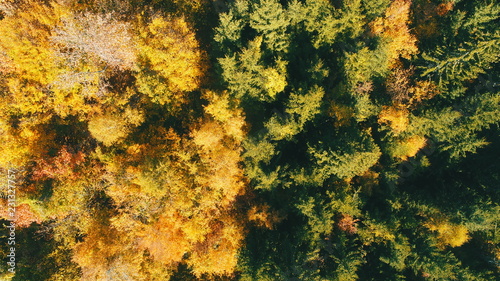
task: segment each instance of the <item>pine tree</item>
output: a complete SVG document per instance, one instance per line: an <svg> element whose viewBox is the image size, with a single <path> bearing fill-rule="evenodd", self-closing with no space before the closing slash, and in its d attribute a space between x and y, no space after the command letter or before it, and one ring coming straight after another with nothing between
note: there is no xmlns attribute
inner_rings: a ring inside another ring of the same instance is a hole
<svg viewBox="0 0 500 281"><path fill-rule="evenodd" d="M477 5L473 13L467 17L460 13L461 11L456 11L453 20L453 24L454 28L452 38L460 37L460 43L453 40L449 40L439 47L432 53L423 53L424 63L421 76L433 78L439 85L441 90L449 96L453 98L464 94L467 89L467 82L476 78L481 74L492 68L494 64L500 60L499 50L500 34L492 22L500 16L500 5L482 3Z"/></svg>
<svg viewBox="0 0 500 281"><path fill-rule="evenodd" d="M227 84L230 91L236 98L241 99L241 98L254 99L260 101L272 101L276 95L284 90L287 84L286 77L286 64L282 61L276 61L269 67L263 64L262 59L262 41L263 39L260 35L248 43L248 47L244 49L239 53L232 56L228 56L219 59L219 63L222 69L222 77Z"/></svg>
<svg viewBox="0 0 500 281"><path fill-rule="evenodd" d="M314 164L314 169L313 174L318 176L321 180L318 184L320 184L331 176L334 176L339 179L349 179L357 175L361 175L378 162L381 152L377 145L373 144L373 140L369 135L364 135L359 142L353 142L347 143L336 149L327 149L317 148L313 145L309 146L308 152Z"/></svg>
<svg viewBox="0 0 500 281"><path fill-rule="evenodd" d="M274 0L261 0L252 7L253 12L250 15L250 21L249 25L260 34L263 36L263 42L270 51L277 52L285 52L289 44L288 34L287 30L289 25L289 20L286 12L278 1Z"/></svg>

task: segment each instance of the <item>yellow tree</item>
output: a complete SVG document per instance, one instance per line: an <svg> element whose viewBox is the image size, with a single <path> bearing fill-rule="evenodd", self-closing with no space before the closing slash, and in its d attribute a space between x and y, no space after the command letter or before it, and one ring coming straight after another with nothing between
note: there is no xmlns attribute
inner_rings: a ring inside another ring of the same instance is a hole
<svg viewBox="0 0 500 281"><path fill-rule="evenodd" d="M3 144L0 148L0 153L3 155L0 158L0 168L19 167L26 166L32 159L40 159L44 157L50 148L54 147L55 133L43 124L32 124L40 122L37 120L31 120L34 118L21 118L18 122L18 126L14 127L9 123L13 120L9 117L0 117L0 140Z"/></svg>
<svg viewBox="0 0 500 281"><path fill-rule="evenodd" d="M140 71L137 75L137 84L139 91L149 96L153 102L161 104L168 104L175 107L185 102L185 93L197 89L200 85L204 72L207 67L204 53L200 49L194 33L183 18L167 18L160 16L155 16L151 21L146 23L140 22L138 38L136 40L138 43L138 66Z"/></svg>
<svg viewBox="0 0 500 281"><path fill-rule="evenodd" d="M90 220L90 225L83 241L77 243L74 247L74 254L73 259L80 267L82 271L82 280L149 280L144 275L141 266L144 261L144 256L142 252L133 250L133 242L128 240L128 236L109 225L109 213L102 211L95 214L94 218Z"/></svg>
<svg viewBox="0 0 500 281"><path fill-rule="evenodd" d="M120 214L111 218L112 226L129 236L131 241L136 241L135 250L147 252L153 261L171 269L176 267L179 263L186 263L197 276L231 274L235 269L238 253L243 241L243 223L236 219L234 204L237 196L244 193L245 179L240 165L241 142L244 136L242 111L230 101L227 94L206 91L204 95L209 102L205 109L205 117L192 126L190 135L179 136L172 130L153 130L147 132L147 143L137 143L128 146L125 154L102 154L98 156L106 165L107 172L104 177L111 183L105 192L120 209Z"/></svg>
<svg viewBox="0 0 500 281"><path fill-rule="evenodd" d="M106 115L97 116L93 118L89 121L88 126L89 131L95 139L101 142L106 146L112 145L126 137L129 133L129 129L128 125L124 119L119 116L115 114L104 114Z"/></svg>
<svg viewBox="0 0 500 281"><path fill-rule="evenodd" d="M431 231L436 232L437 243L438 247L443 248L449 246L453 247L457 247L462 245L470 239L469 235L468 230L465 226L458 224L452 223L445 217L441 214L436 214L435 216L430 218L424 225L426 227Z"/></svg>
<svg viewBox="0 0 500 281"><path fill-rule="evenodd" d="M385 124L389 126L396 135L402 133L407 129L409 121L409 114L408 110L404 107L398 104L390 106L385 106L380 113L378 119L379 124Z"/></svg>
<svg viewBox="0 0 500 281"><path fill-rule="evenodd" d="M0 35L2 39L0 43L0 53L4 54L11 63L11 70L6 79L6 83L13 102L10 106L22 114L49 115L52 107L47 85L54 81L60 71L53 60L50 42L51 29L55 26L63 12L61 8L56 4L52 6L34 2L25 4L10 15L6 16L0 23Z"/></svg>

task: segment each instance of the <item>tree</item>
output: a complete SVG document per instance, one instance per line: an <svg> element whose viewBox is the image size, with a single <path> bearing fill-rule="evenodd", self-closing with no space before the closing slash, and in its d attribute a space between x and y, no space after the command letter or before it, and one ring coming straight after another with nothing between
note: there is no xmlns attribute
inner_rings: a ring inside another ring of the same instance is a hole
<svg viewBox="0 0 500 281"><path fill-rule="evenodd" d="M289 25L289 20L285 11L280 3L274 0L262 0L252 6L253 11L250 15L250 21L249 25L260 34L262 34L263 42L269 50L276 52L285 52L289 44L289 40L287 34L287 29Z"/></svg>
<svg viewBox="0 0 500 281"><path fill-rule="evenodd" d="M500 34L494 27L494 22L500 15L500 6L494 3L488 4L482 3L478 3L472 13L467 16L464 15L465 11L456 9L452 12L456 15L453 19L452 30L446 31L454 35L450 38L459 38L459 44L455 47L449 47L457 43L452 40L448 39L449 42L444 42L432 52L427 52L422 55L423 61L421 76L431 78L436 81L441 90L451 97L455 98L462 95L467 91L466 82L477 78L481 74L492 68L495 63L499 61L498 50Z"/></svg>
<svg viewBox="0 0 500 281"><path fill-rule="evenodd" d="M281 140L285 139L289 140L302 131L306 123L312 121L316 115L321 112L322 99L325 94L323 89L320 87L314 87L304 94L300 93L291 93L284 116L279 116L278 114L274 114L265 124L267 131L268 137L273 140Z"/></svg>
<svg viewBox="0 0 500 281"><path fill-rule="evenodd" d="M374 34L379 35L386 40L386 52L390 66L394 65L401 55L402 58L410 59L412 55L416 54L418 51L416 44L416 40L415 36L411 34L408 26L409 20L409 13L411 1L403 0L398 0L392 2L385 12L384 18L377 18L372 24L372 31Z"/></svg>
<svg viewBox="0 0 500 281"><path fill-rule="evenodd" d="M112 145L126 137L129 133L130 128L129 127L126 120L116 115L107 114L102 116L97 116L89 121L88 126L89 131L95 139L101 142L106 146Z"/></svg>
<svg viewBox="0 0 500 281"><path fill-rule="evenodd" d="M12 96L12 102L11 107L16 110L18 114L38 114L43 121L43 116L50 116L53 106L47 90L47 85L54 81L60 71L52 59L52 55L49 38L51 28L56 25L59 18L62 12L60 6L54 4L54 7L48 5L37 3L31 3L9 15L2 20L0 27L0 34L4 39L0 45L0 50L13 64L13 71L7 76L6 83L8 90L8 95Z"/></svg>
<svg viewBox="0 0 500 281"><path fill-rule="evenodd" d="M276 95L284 90L287 84L286 79L286 63L277 59L270 67L264 66L262 62L262 54L261 47L263 38L259 36L248 43L248 47L241 50L241 52L231 56L227 56L219 59L219 63L222 69L221 75L228 85L228 89L236 98L241 99L243 98L269 102L275 99Z"/></svg>
<svg viewBox="0 0 500 281"><path fill-rule="evenodd" d="M244 193L245 182L240 165L241 142L244 137L242 112L236 103L229 103L227 93L218 93L214 91L205 91L204 96L208 101L204 118L193 124L189 134L182 137L172 130L156 137L163 139L158 147L154 147L155 141L150 142L150 131L148 135L148 144L135 144L128 147L126 154L109 153L98 156L106 163L108 186L106 193L121 211L110 219L114 228L127 234L127 238L138 243L130 245L137 251L147 252L153 261L172 269L181 264L187 264L195 275L229 275L235 270L237 257L243 238L243 227L241 222L235 219L234 203L236 198Z"/></svg>
<svg viewBox="0 0 500 281"><path fill-rule="evenodd" d="M359 143L352 143L342 149L337 151L318 149L313 146L309 147L309 152L311 159L315 165L313 174L321 180L317 183L320 184L331 176L334 176L340 179L348 179L357 175L361 175L378 162L378 160L381 154L380 149L367 138L367 139Z"/></svg>
<svg viewBox="0 0 500 281"><path fill-rule="evenodd" d="M432 231L437 232L437 237L439 241L439 246L442 247L448 246L455 247L461 246L463 244L470 238L468 234L468 230L462 225L457 225L449 222L442 218L432 218L425 225L428 229Z"/></svg>
<svg viewBox="0 0 500 281"><path fill-rule="evenodd" d="M485 139L478 136L479 132L486 130L493 124L497 123L500 118L497 108L499 102L497 94L485 93L472 96L462 101L460 111L452 107L446 107L439 110L429 110L418 116L411 116L410 125L408 131L421 135L427 135L432 136L439 145L438 149L448 152L451 160L456 160L465 157L468 153L472 153L476 152L478 148L483 147L488 144Z"/></svg>
<svg viewBox="0 0 500 281"><path fill-rule="evenodd" d="M79 65L81 62L99 65L100 61L113 68L122 69L130 69L135 65L136 59L136 51L132 40L131 27L130 23L121 22L114 19L111 14L107 14L103 15L99 14L83 13L84 14L65 17L61 19L61 27L55 29L54 34L51 38L52 42L58 45L60 55L69 65L74 66Z"/></svg>
<svg viewBox="0 0 500 281"><path fill-rule="evenodd" d="M174 108L176 108L187 101L185 94L198 88L201 84L204 72L207 68L205 56L201 50L192 30L190 28L184 18L167 18L157 15L152 18L149 23L146 19L142 19L139 24L139 30L136 38L138 51L138 66L140 70L137 76L136 84L139 91L144 94L150 97L153 102L161 104L167 104Z"/></svg>

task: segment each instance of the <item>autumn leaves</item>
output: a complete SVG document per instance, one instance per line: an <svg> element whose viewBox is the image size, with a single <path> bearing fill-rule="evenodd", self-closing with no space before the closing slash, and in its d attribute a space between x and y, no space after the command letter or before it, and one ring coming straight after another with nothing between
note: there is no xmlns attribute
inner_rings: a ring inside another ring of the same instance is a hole
<svg viewBox="0 0 500 281"><path fill-rule="evenodd" d="M473 228L488 231L495 226L494 211L478 212L473 223L446 209L421 193L421 189L437 190L432 182L414 189L409 183L420 179L417 172L398 182L398 164L411 162L415 171L449 173L448 166L487 144L488 132L499 121L498 94L477 85L476 77L496 66L498 31L492 31L500 10L496 4L469 6L464 1L414 0L289 0L231 0L225 12L215 15L208 1L62 0L54 1L5 1L1 3L0 44L0 167L25 167L25 178L18 191L25 211L23 221L40 223L51 244L42 260L53 266L45 280L187 280L191 279L292 280L381 280L418 279L423 275L444 279L446 274L431 270L430 257L448 255L475 238ZM466 37L470 41L457 50L446 39ZM435 138L433 153L420 153ZM24 263L27 272L39 264ZM455 188L448 193L462 195ZM475 201L488 202L488 196ZM482 196L480 190L470 196Z"/></svg>
<svg viewBox="0 0 500 281"><path fill-rule="evenodd" d="M191 25L183 16L138 11L133 16L121 17L113 13L100 13L79 4L63 5L58 3L21 2L0 23L2 61L2 140L9 145L2 146L2 168L9 165L29 167L31 175L27 180L36 191L25 188L24 197L38 198L46 187L54 196L40 201L44 223L54 223L54 238L73 254L72 263L66 265L60 271L70 271L77 266L86 280L114 280L121 277L130 280L167 280L180 262L188 264L196 276L233 273L244 232L243 220L236 217L234 206L235 198L245 193L245 182L240 163L241 143L244 138L244 117L237 104L230 100L227 94L200 89L208 68L207 56L201 49ZM202 93L206 105L198 112L185 114L193 109L192 92ZM156 122L151 121L151 116L160 116Z"/></svg>

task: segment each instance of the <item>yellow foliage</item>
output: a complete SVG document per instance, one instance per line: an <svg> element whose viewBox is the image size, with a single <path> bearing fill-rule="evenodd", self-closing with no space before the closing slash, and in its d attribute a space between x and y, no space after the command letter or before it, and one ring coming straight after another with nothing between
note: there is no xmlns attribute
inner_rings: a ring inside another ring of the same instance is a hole
<svg viewBox="0 0 500 281"><path fill-rule="evenodd" d="M374 34L379 35L387 41L387 54L390 65L394 65L396 63L400 56L407 59L411 59L411 55L418 53L418 49L416 45L417 40L414 35L411 34L408 26L409 22L409 17L411 2L410 0L394 0L387 9L383 18L377 18L372 24L372 31Z"/></svg>
<svg viewBox="0 0 500 281"><path fill-rule="evenodd" d="M194 143L199 146L203 147L203 149L208 151L218 148L219 144L224 136L223 133L223 129L218 123L214 122L207 122L202 125L200 129L197 130L192 133Z"/></svg>
<svg viewBox="0 0 500 281"><path fill-rule="evenodd" d="M49 40L50 33L50 29L55 26L60 16L59 9L54 9L50 6L34 2L25 7L20 9L10 16L5 17L0 24L0 51L12 65L11 69L14 75L9 75L7 79L7 85L15 103L10 105L17 109L22 113L32 113L45 114L47 103L49 103L48 97L44 90L47 85L53 81L60 71L52 59L52 53Z"/></svg>
<svg viewBox="0 0 500 281"><path fill-rule="evenodd" d="M398 134L406 130L409 122L408 115L408 111L402 106L395 105L393 106L385 106L379 115L379 119L378 120L379 124L386 124L392 129L395 134Z"/></svg>
<svg viewBox="0 0 500 281"><path fill-rule="evenodd" d="M81 267L82 273L82 280L121 280L125 277L129 280L144 280L141 271L141 264L143 261L143 253L139 251L135 251L126 247L132 245L131 241L127 241L127 236L110 226L105 218L106 214L97 214L83 241L76 245L74 251L73 260Z"/></svg>
<svg viewBox="0 0 500 281"><path fill-rule="evenodd" d="M206 176L198 178L198 183L207 186L217 195L220 204L227 207L243 190L243 174L240 165L240 157L241 149L240 144L243 137L242 126L244 123L241 117L233 113L233 117L227 120L225 124L221 124L215 121L207 121L201 125L200 129L192 131L193 141L200 148L199 153L203 162L206 163ZM239 120L235 122L230 122L233 120ZM226 123L231 125L226 127Z"/></svg>
<svg viewBox="0 0 500 281"><path fill-rule="evenodd" d="M400 141L398 146L392 154L393 157L396 157L401 159L402 160L406 160L411 157L415 156L421 148L422 149L426 144L426 138L422 136L415 135L415 136L410 137L402 141Z"/></svg>
<svg viewBox="0 0 500 281"><path fill-rule="evenodd" d="M125 138L130 132L132 128L141 124L144 120L144 115L142 111L137 109L131 108L127 106L123 106L121 109L113 108L105 108L106 112L104 114L100 114L90 117L88 124L88 128L93 137L104 144L106 147L114 144ZM118 104L113 106L119 106Z"/></svg>
<svg viewBox="0 0 500 281"><path fill-rule="evenodd" d="M151 97L153 101L162 104L170 103L176 105L182 104L185 100L184 93L197 89L200 85L202 77L207 66L204 53L200 49L193 32L183 18L176 18L168 19L158 16L149 23L140 27L138 40L139 58L139 66L141 70L137 78L137 83L140 91Z"/></svg>
<svg viewBox="0 0 500 281"><path fill-rule="evenodd" d="M7 56L3 53L0 53L0 73L2 73L6 74L14 71L13 67L13 63L12 59Z"/></svg>
<svg viewBox="0 0 500 281"><path fill-rule="evenodd" d="M231 104L231 99L228 93L224 92L220 94L210 91L206 91L204 94L204 98L208 100L209 104L204 108L205 112L219 123L225 134L226 135L233 138L238 144L244 139L244 133L243 129L245 125L245 121L243 115L243 111L237 107L237 104Z"/></svg>
<svg viewBox="0 0 500 281"><path fill-rule="evenodd" d="M378 223L374 221L365 220L363 223L366 227L358 229L358 233L361 239L365 245L369 245L372 243L378 243L388 241L393 241L397 238L394 234L392 229L388 226L384 224Z"/></svg>
<svg viewBox="0 0 500 281"><path fill-rule="evenodd" d="M44 156L49 148L54 145L54 133L47 130L44 126L36 124L31 124L32 120L25 119L21 119L18 128L15 129L9 126L6 121L0 119L0 140L3 144L0 148L1 157L0 158L0 167L21 167L26 165L30 161L34 159L38 159Z"/></svg>
<svg viewBox="0 0 500 281"><path fill-rule="evenodd" d="M118 116L108 115L103 115L91 119L88 124L88 128L93 137L97 140L101 142L106 146L112 145L127 136L129 132L127 125L122 118Z"/></svg>
<svg viewBox="0 0 500 281"><path fill-rule="evenodd" d="M208 90L204 92L204 98L208 100L209 104L204 107L205 112L209 114L217 121L224 123L230 120L230 119L234 114L230 107L230 99L228 94L224 93L220 95L212 91Z"/></svg>
<svg viewBox="0 0 500 281"><path fill-rule="evenodd" d="M263 76L264 76L266 80L265 79L264 87L268 94L271 98L275 98L276 94L283 91L287 85L286 76L283 75L279 73L276 69L272 68L268 68L263 71Z"/></svg>
<svg viewBox="0 0 500 281"><path fill-rule="evenodd" d="M438 246L443 248L447 246L457 247L462 245L469 240L468 230L465 226L456 224L450 222L444 218L432 218L423 225L432 231L437 232Z"/></svg>
<svg viewBox="0 0 500 281"><path fill-rule="evenodd" d="M64 118L69 115L87 114L93 108L86 103L85 98L99 91L99 77L86 72L98 70L95 65L80 65L75 68L57 58L63 45L53 43L54 29L60 25L61 19L70 17L68 11L65 7L54 2L49 5L39 2L31 1L3 19L0 24L0 37L4 39L0 43L0 52L3 56L0 60L8 62L8 66L1 70L8 72L6 83L12 101L11 107L24 115L35 115L48 119L54 113Z"/></svg>
<svg viewBox="0 0 500 281"><path fill-rule="evenodd" d="M0 140L3 144L0 148L0 152L2 156L0 159L0 168L17 167L21 167L26 165L30 159L30 156L33 156L30 146L18 138L12 135L7 132L0 135Z"/></svg>
<svg viewBox="0 0 500 281"><path fill-rule="evenodd" d="M148 251L152 260L171 268L175 266L189 253L187 262L195 274L229 274L233 272L238 258L238 253L243 237L243 228L237 222L233 211L235 198L244 192L244 176L240 165L241 141L237 136L243 137L241 111L228 103L226 95L208 97L207 116L192 131L189 138L182 138L171 130L167 132L156 132L165 135L154 138L147 144L127 145L127 157L115 156L108 160L102 155L103 161L108 162L107 169L112 175L107 176L111 183L106 192L118 206L122 206L131 215L147 216L147 221L136 227L126 225L128 216L113 218L113 226L128 233L131 239L138 241L137 250ZM152 165L142 160L145 154L152 154L157 159L163 159L160 163ZM233 126L234 133L225 124L234 123L234 119L241 119L240 126ZM162 145L152 147L157 142ZM163 149L164 142L169 144ZM221 228L216 226L222 222Z"/></svg>

